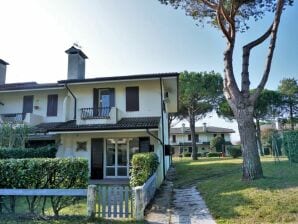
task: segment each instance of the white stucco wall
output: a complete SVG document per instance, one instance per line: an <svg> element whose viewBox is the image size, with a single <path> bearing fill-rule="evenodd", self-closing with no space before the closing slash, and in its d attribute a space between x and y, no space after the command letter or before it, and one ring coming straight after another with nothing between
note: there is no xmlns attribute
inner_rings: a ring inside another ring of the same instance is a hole
<svg viewBox="0 0 298 224"><path fill-rule="evenodd" d="M156 80L143 80L141 81L127 81L119 83L109 83L87 84L73 85L69 85L69 87L76 97L77 99L77 105L78 123L80 123L80 108L93 108L93 88L115 88L115 106L118 110L119 116L122 117L133 117L156 116L160 116L160 105L161 107L160 99L160 95L159 82ZM139 86L139 111L131 112L126 112L126 87L131 87L134 86Z"/></svg>
<svg viewBox="0 0 298 224"><path fill-rule="evenodd" d="M57 122L64 121L63 110L63 102L66 95L66 91L62 89L49 89L45 90L23 91L16 92L0 93L1 102L5 104L0 106L0 114L13 113L22 113L23 107L23 96L34 95L33 108L33 114L37 115L42 117L41 122ZM47 97L51 94L58 94L58 101L57 116L49 117L47 115Z"/></svg>
<svg viewBox="0 0 298 224"><path fill-rule="evenodd" d="M151 137L145 132L129 131L123 132L116 132L94 133L88 133L66 134L61 134L61 140L59 148L57 153L57 157L80 157L88 160L89 171L91 167L91 138L103 138L105 139L110 138L122 138L145 137L150 137L150 143L154 145L154 152L158 155L160 164L162 164L162 149L161 145L155 138ZM78 140L79 142L87 141L87 151L77 151L76 149ZM160 165L157 171L158 187L162 183L163 179L163 174L162 165ZM152 133L156 136L158 135L157 130ZM104 151L106 148L106 141L104 141Z"/></svg>

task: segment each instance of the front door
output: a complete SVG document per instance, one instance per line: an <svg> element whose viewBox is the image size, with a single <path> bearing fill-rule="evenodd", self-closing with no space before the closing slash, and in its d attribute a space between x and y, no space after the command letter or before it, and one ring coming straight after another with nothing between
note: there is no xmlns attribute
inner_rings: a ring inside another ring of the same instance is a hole
<svg viewBox="0 0 298 224"><path fill-rule="evenodd" d="M103 179L103 155L104 143L103 139L99 138L94 138L96 139L91 139L91 179Z"/></svg>
<svg viewBox="0 0 298 224"><path fill-rule="evenodd" d="M33 111L33 102L34 96L32 95L28 95L30 96L24 96L23 99L23 120L25 117L27 112L28 113L32 113Z"/></svg>

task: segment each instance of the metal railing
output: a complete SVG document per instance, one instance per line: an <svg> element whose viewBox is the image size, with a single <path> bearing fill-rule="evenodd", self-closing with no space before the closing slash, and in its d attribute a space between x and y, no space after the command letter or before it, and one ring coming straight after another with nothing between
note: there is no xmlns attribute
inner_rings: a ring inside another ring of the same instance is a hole
<svg viewBox="0 0 298 224"><path fill-rule="evenodd" d="M15 123L19 123L23 121L25 119L26 113L10 113L8 114L0 114L0 119L2 122Z"/></svg>
<svg viewBox="0 0 298 224"><path fill-rule="evenodd" d="M81 118L82 120L91 119L106 119L110 118L110 115L111 107L100 107L98 108L81 108Z"/></svg>

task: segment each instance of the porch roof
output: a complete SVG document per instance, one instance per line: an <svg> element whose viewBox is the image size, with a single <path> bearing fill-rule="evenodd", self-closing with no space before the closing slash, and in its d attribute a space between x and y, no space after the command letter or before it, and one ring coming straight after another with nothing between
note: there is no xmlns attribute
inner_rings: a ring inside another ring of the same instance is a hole
<svg viewBox="0 0 298 224"><path fill-rule="evenodd" d="M149 129L158 128L160 120L160 117L138 117L136 118L122 118L118 123L114 124L100 124L82 125L78 125L76 124L76 120L66 121L68 122L48 123L42 123L34 127L33 130L36 132L44 132L42 133L50 132L54 132L77 131L91 131L102 130L100 131L109 130L114 130L137 129Z"/></svg>

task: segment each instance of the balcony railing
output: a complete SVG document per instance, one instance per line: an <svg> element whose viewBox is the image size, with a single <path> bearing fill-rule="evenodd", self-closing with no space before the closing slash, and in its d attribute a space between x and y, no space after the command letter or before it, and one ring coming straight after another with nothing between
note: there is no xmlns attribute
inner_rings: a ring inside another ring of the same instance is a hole
<svg viewBox="0 0 298 224"><path fill-rule="evenodd" d="M110 115L111 107L100 107L98 108L81 108L81 118L82 120L91 119L109 119L110 117Z"/></svg>
<svg viewBox="0 0 298 224"><path fill-rule="evenodd" d="M25 119L26 113L11 113L7 114L0 114L0 119L2 122L15 123L20 123Z"/></svg>

